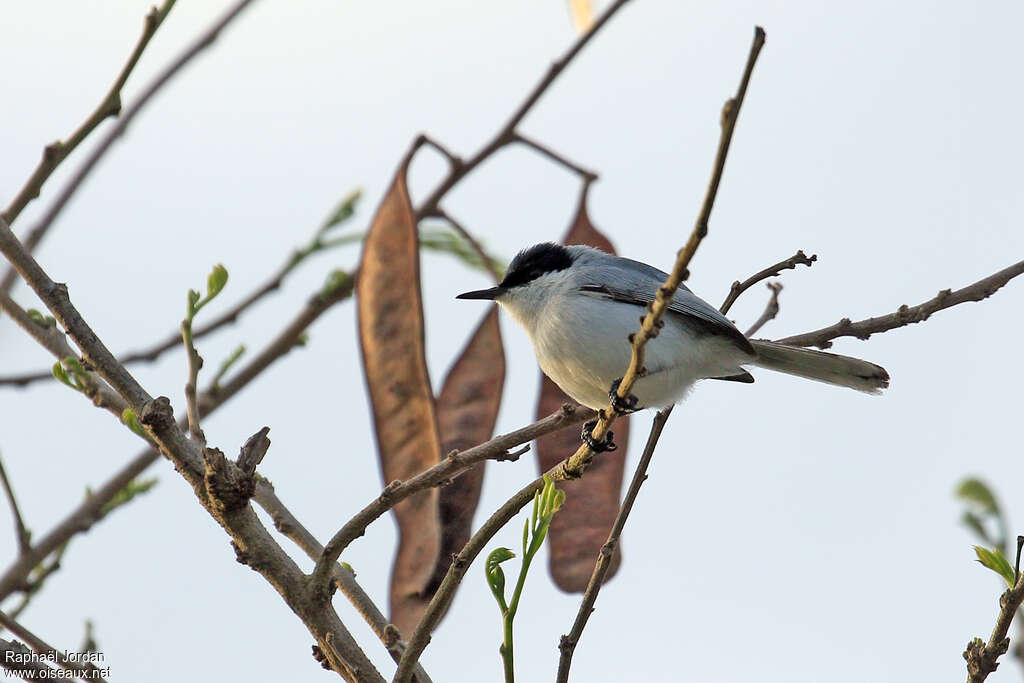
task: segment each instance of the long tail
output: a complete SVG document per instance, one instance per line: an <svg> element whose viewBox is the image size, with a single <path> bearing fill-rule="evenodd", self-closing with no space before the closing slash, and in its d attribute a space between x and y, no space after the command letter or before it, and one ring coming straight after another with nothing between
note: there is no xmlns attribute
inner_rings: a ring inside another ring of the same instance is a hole
<svg viewBox="0 0 1024 683"><path fill-rule="evenodd" d="M752 362L753 365L788 374L874 394L878 394L889 385L889 375L885 369L878 365L862 360L850 357L762 340L750 340L759 357Z"/></svg>

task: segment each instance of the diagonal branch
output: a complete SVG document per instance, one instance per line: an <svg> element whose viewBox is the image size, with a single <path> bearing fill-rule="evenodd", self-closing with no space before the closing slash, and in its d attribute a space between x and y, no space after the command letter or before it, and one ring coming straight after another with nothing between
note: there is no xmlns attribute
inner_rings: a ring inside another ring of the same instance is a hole
<svg viewBox="0 0 1024 683"><path fill-rule="evenodd" d="M613 525L607 541L602 547L576 617L569 634L562 636L559 643L560 657L556 683L567 683L573 653L590 616L593 612L596 599L611 564L611 559L641 486L647 478L647 470L666 422L672 411L672 406L657 413L653 421L648 440Z"/></svg>
<svg viewBox="0 0 1024 683"><path fill-rule="evenodd" d="M77 534L85 532L102 517L102 510L107 503L160 457L158 452L150 447L136 456L32 546L30 552L18 558L0 577L0 602L22 585L33 568ZM204 416L212 413L243 389L269 366L295 348L296 341L305 330L333 305L349 298L352 294L353 279L349 278L347 284L327 293L321 292L314 295L300 312L265 349L253 358L226 384L209 387L199 398L199 407Z"/></svg>
<svg viewBox="0 0 1024 683"><path fill-rule="evenodd" d="M449 173L426 199L416 212L417 219L436 215L441 199L462 179L498 150L517 140L516 128L555 80L585 46L629 0L615 0L605 11L589 31L581 36L562 57L553 62L546 73L493 138L465 163L453 163ZM449 155L449 159L458 159L452 155Z"/></svg>
<svg viewBox="0 0 1024 683"><path fill-rule="evenodd" d="M72 660L65 652L58 651L5 613L0 610L0 625L22 640L37 653L46 656L57 663L65 670L73 673L77 677L85 680L106 681L101 676L102 671L91 662L81 662Z"/></svg>
<svg viewBox="0 0 1024 683"><path fill-rule="evenodd" d="M0 482L2 485L11 510L19 547L19 553L23 554L27 552L30 546L30 539L31 535L26 526L2 461L0 458Z"/></svg>
<svg viewBox="0 0 1024 683"><path fill-rule="evenodd" d="M145 17L142 33L113 84L97 107L83 123L64 141L54 142L45 148L42 158L28 180L1 216L12 225L25 206L39 195L43 185L65 158L107 118L119 115L122 107L121 92L146 47L174 5L176 0L165 0L160 7L152 7ZM9 292L16 274L9 270L0 284L0 291ZM25 241L26 247L31 251L43 234L30 233Z"/></svg>
<svg viewBox="0 0 1024 683"><path fill-rule="evenodd" d="M422 472L405 482L396 480L390 483L379 496L346 522L330 540L318 560L310 581L310 591L321 600L327 599L331 568L349 544L364 533L367 526L384 514L400 501L422 490L444 484L479 462L489 459L498 460L509 459L510 449L567 426L581 422L594 414L592 410L570 404L564 404L560 410L532 424L491 440L462 452L454 451L440 463Z"/></svg>
<svg viewBox="0 0 1024 683"><path fill-rule="evenodd" d="M853 322L848 318L844 318L834 325L810 332L783 338L778 342L795 346L814 346L824 349L831 347L831 340L841 337L851 336L865 341L873 334L883 332L926 320L934 313L965 302L977 302L986 299L1007 284L1010 280L1024 273L1024 261L1021 261L954 292L948 289L939 292L934 298L912 307L900 306L894 313Z"/></svg>
<svg viewBox="0 0 1024 683"><path fill-rule="evenodd" d="M383 643L397 664L406 645L395 626L391 624L369 596L356 581L355 574L349 566L336 563L332 569L332 581L341 590ZM256 484L254 499L271 517L276 529L291 540L312 560L317 560L323 554L323 546L278 498L272 484L261 477ZM415 683L431 683L431 679L418 663L415 673Z"/></svg>
<svg viewBox="0 0 1024 683"><path fill-rule="evenodd" d="M723 170L732 135L755 62L764 43L765 33L758 26L737 95L727 102L722 116L722 134L708 191L689 242L678 252L676 262L664 285L659 288L654 302L644 319L639 332L631 335L632 357L630 366L619 385L618 397L626 398L643 365L643 347L649 339L656 336L660 321L675 291L681 283L687 267L700 242L707 233L707 226ZM446 574L409 641L394 678L395 683L405 683L410 680L413 666L430 640L430 635L447 608L468 567L494 535L530 501L543 484L543 478L538 478L519 491L490 517L453 560ZM574 454L544 474L555 481L582 476L595 454L587 444L583 444ZM616 416L610 405L608 410L602 410L591 438L596 442L604 440Z"/></svg>

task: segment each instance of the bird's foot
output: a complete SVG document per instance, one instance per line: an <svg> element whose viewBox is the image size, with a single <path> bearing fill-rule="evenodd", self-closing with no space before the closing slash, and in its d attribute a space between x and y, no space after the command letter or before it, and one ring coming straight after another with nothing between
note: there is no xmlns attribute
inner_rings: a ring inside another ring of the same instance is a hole
<svg viewBox="0 0 1024 683"><path fill-rule="evenodd" d="M597 423L597 420L591 420L583 425L581 435L581 439L593 452L597 453L613 451L617 449L617 445L613 443L614 433L609 430L601 440L595 440L592 435L592 432Z"/></svg>
<svg viewBox="0 0 1024 683"><path fill-rule="evenodd" d="M636 411L638 400L635 395L630 394L623 398L619 396L617 392L622 381L622 377L614 381L611 385L608 395L611 400L611 406L617 415L624 415Z"/></svg>

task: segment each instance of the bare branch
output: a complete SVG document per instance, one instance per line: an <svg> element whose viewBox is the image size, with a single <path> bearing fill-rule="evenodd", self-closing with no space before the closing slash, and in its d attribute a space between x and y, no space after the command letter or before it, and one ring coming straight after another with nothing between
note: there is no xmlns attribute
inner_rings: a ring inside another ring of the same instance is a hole
<svg viewBox="0 0 1024 683"><path fill-rule="evenodd" d="M332 569L332 581L341 590L383 643L396 663L399 659L406 646L397 628L391 624L369 596L356 581L355 574L349 566L336 563ZM261 477L256 484L254 499L271 517L276 529L295 543L310 559L318 560L323 552L323 546L278 498L272 484ZM430 678L418 663L414 678L419 683L431 683Z"/></svg>
<svg viewBox="0 0 1024 683"><path fill-rule="evenodd" d="M594 172L586 169L562 156L550 148L540 143L517 132L512 132L513 141L526 145L531 148L574 173L580 176L584 182L589 183L598 179L598 175Z"/></svg>
<svg viewBox="0 0 1024 683"><path fill-rule="evenodd" d="M588 620L594 609L594 605L611 564L611 560L626 521L641 487L647 477L646 473L665 424L673 409L669 407L655 415L646 445L606 542L602 547L572 627L568 635L563 635L559 644L560 658L556 681L560 683L567 683L573 654Z"/></svg>
<svg viewBox="0 0 1024 683"><path fill-rule="evenodd" d="M36 246L74 194L115 141L124 133L135 117L161 88L168 83L175 75L195 57L214 43L222 30L250 4L253 0L239 0L216 22L206 30L172 62L154 78L135 101L124 111L115 124L96 146L80 167L73 174L64 188L44 214L27 234L25 244L29 252ZM9 272L3 283L14 275ZM4 285L4 291L10 288Z"/></svg>
<svg viewBox="0 0 1024 683"><path fill-rule="evenodd" d="M1 458L0 459L0 479L11 510L18 542L20 554L24 554L29 551L30 543L30 533L25 524Z"/></svg>
<svg viewBox="0 0 1024 683"><path fill-rule="evenodd" d="M150 41L174 5L175 0L165 0L160 7L152 7L145 17L142 33L113 84L97 107L83 123L64 142L58 141L47 146L39 163L33 173L2 215L8 224L12 224L26 205L39 195L42 187L63 160L107 118L117 116L121 111L121 91ZM0 291L9 292L16 276L13 270L9 269L0 285ZM41 236L30 234L25 241L27 249L32 250Z"/></svg>
<svg viewBox="0 0 1024 683"><path fill-rule="evenodd" d="M104 506L119 492L159 458L159 453L153 449L146 449L135 457L109 480L97 489L49 532L35 543L30 552L18 558L0 577L0 602L21 586L33 568L75 535L86 531L101 518ZM347 284L314 295L303 309L265 349L258 354L225 385L212 385L199 398L200 411L207 416L212 413L243 389L268 367L295 347L297 339L314 322L333 305L349 298L352 293L352 281L350 277Z"/></svg>
<svg viewBox="0 0 1024 683"><path fill-rule="evenodd" d="M777 316L780 309L779 304L779 294L783 288L782 283L767 283L766 286L772 292L769 301L761 315L744 334L749 338L755 334L768 322L772 320Z"/></svg>
<svg viewBox="0 0 1024 683"><path fill-rule="evenodd" d="M817 260L817 255L807 257L801 249L796 254L753 275L742 282L735 281L732 285L729 293L719 310L724 314L728 312L740 295L755 284L770 277L780 276L782 270L795 269L799 263L811 267Z"/></svg>
<svg viewBox="0 0 1024 683"><path fill-rule="evenodd" d="M582 49L601 29L615 13L630 0L616 0L605 11L589 31L580 37L562 57L554 61L546 73L513 114L492 139L465 163L453 165L449 173L427 198L416 212L417 219L436 215L441 199L464 177L471 172L495 152L516 140L516 128L554 81L571 62Z"/></svg>
<svg viewBox="0 0 1024 683"><path fill-rule="evenodd" d="M384 489L380 495L344 524L328 543L318 560L310 582L311 591L321 599L326 599L331 568L348 545L364 533L367 526L391 509L394 505L417 492L443 484L477 463L488 459L497 460L511 460L510 450L543 435L573 424L581 422L594 414L592 410L566 403L560 410L530 425L498 437L462 452L453 451L440 463L422 472L405 482L394 480Z"/></svg>
<svg viewBox="0 0 1024 683"><path fill-rule="evenodd" d="M102 671L91 662L80 662L71 660L66 653L55 649L5 613L0 610L0 625L22 640L37 653L52 657L67 671L76 673L80 677L87 680L106 681L101 676Z"/></svg>
<svg viewBox="0 0 1024 683"><path fill-rule="evenodd" d="M844 318L834 325L810 332L777 340L781 343L797 346L814 346L824 349L831 347L831 340L841 337L851 336L865 341L872 335L926 320L934 313L965 302L976 302L988 298L1014 278L1024 273L1024 260L1006 268L961 289L954 291L948 289L940 291L934 298L912 307L900 306L894 313L854 322L848 318Z"/></svg>

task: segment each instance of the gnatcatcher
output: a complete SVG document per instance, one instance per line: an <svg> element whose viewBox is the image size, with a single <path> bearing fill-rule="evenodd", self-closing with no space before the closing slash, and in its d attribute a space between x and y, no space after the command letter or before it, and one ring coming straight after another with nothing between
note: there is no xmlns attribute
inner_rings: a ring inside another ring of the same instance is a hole
<svg viewBox="0 0 1024 683"><path fill-rule="evenodd" d="M634 260L613 256L591 247L542 243L521 251L511 263L504 279L497 287L460 294L457 298L493 300L505 308L530 336L540 367L565 393L581 404L597 410L606 407L630 361L631 349L626 337L639 329L638 320L668 275L661 270ZM723 315L684 286L680 286L669 306L661 333L646 344L646 375L636 380L631 390L636 399L623 409L665 408L682 400L697 379L714 379L751 383L755 380L742 366L750 365L874 394L889 386L889 375L883 367L855 358L766 341L748 339Z"/></svg>

